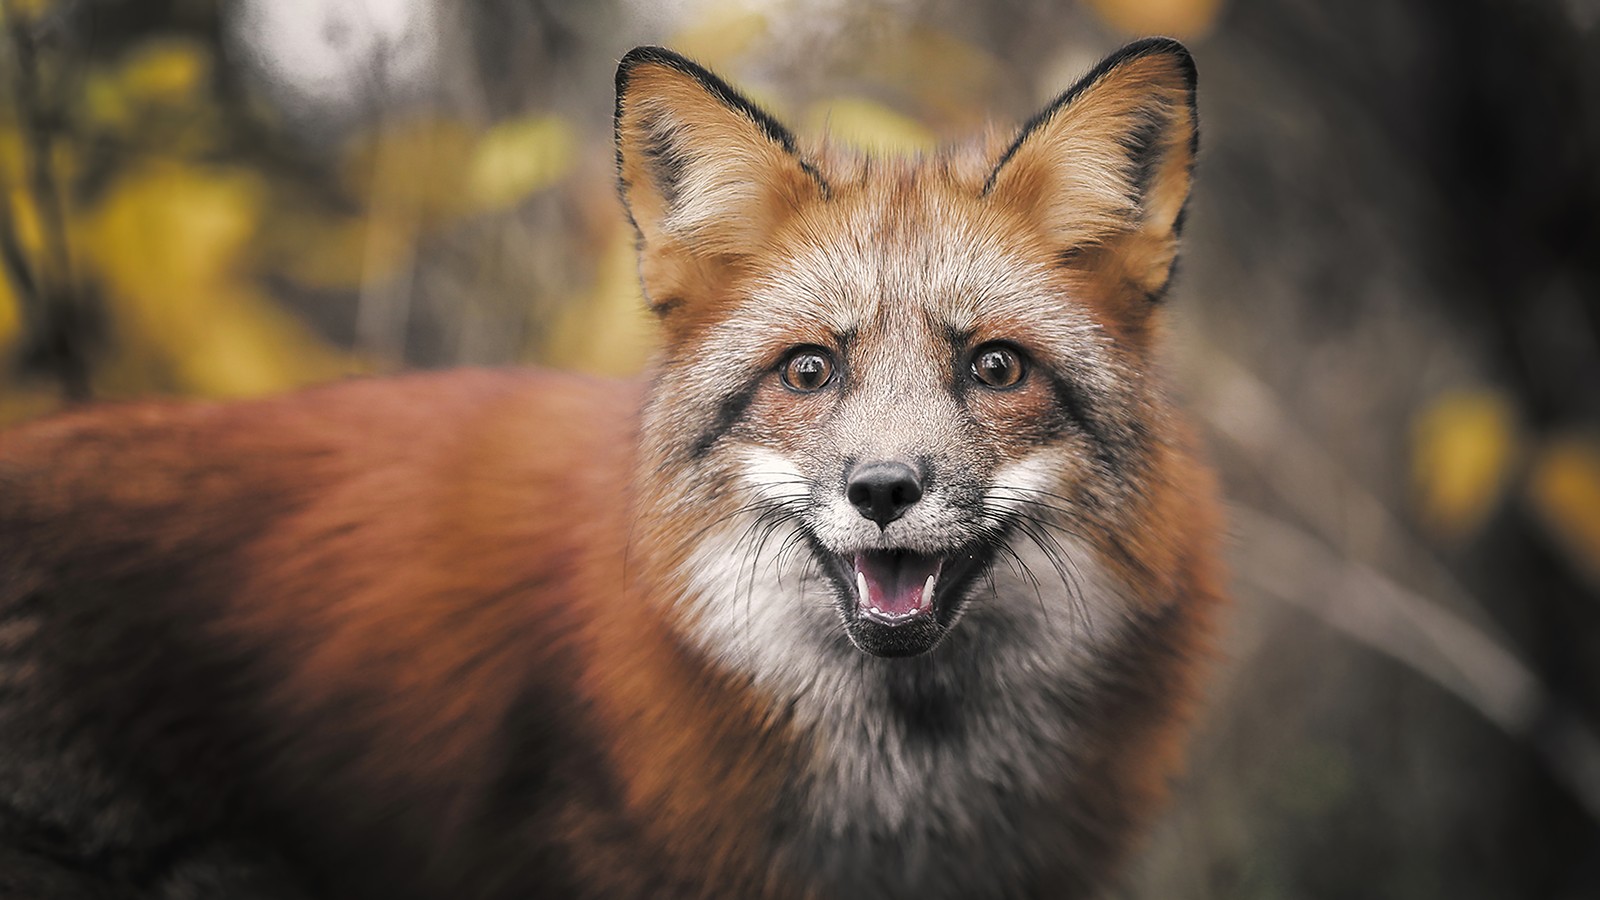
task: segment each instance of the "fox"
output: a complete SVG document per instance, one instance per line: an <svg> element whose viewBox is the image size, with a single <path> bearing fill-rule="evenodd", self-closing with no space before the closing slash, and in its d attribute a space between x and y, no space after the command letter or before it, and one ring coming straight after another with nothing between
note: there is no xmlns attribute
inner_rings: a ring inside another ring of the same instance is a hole
<svg viewBox="0 0 1600 900"><path fill-rule="evenodd" d="M75 409L0 432L0 897L111 898L1084 898L1112 884L1179 773L1225 597L1218 491L1194 430L1170 395L1157 346L1198 148L1194 60L1178 41L1147 38L1112 54L1025 124L914 158L884 158L795 135L705 67L664 48L638 47L619 61L614 124L619 191L637 239L640 283L662 338L644 377L623 381L534 369L468 370L353 379L282 396L238 401L143 401Z"/></svg>

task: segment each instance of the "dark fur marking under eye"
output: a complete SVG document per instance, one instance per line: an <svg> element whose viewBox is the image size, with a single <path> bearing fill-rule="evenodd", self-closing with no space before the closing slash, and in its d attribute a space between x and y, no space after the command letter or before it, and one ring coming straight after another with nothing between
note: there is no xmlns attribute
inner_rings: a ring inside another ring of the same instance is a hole
<svg viewBox="0 0 1600 900"><path fill-rule="evenodd" d="M1082 428L1098 438L1099 436L1081 394L1073 384L1053 371L1045 370L1046 377L1051 387L1058 408L1069 423Z"/></svg>
<svg viewBox="0 0 1600 900"><path fill-rule="evenodd" d="M1130 449L1131 435L1119 433L1117 429L1101 419L1085 398L1083 393L1072 382L1053 371L1047 371L1046 376L1055 398L1059 415L1047 418L1044 422L1048 436L1052 438L1071 428L1081 430L1090 440L1093 455L1104 471L1114 474L1123 468L1125 452Z"/></svg>
<svg viewBox="0 0 1600 900"><path fill-rule="evenodd" d="M691 454L696 458L704 456L739 420L748 408L761 384L762 376L753 378L734 393L726 397L721 403L711 426L698 437L692 447Z"/></svg>

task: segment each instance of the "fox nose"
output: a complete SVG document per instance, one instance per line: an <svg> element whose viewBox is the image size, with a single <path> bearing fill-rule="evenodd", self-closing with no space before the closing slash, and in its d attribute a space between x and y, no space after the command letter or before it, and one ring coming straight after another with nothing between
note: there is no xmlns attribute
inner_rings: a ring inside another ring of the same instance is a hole
<svg viewBox="0 0 1600 900"><path fill-rule="evenodd" d="M888 461L860 464L850 474L846 488L846 497L858 510L862 516L884 527L904 515L909 508L919 501L923 494L922 483L916 471L904 463Z"/></svg>

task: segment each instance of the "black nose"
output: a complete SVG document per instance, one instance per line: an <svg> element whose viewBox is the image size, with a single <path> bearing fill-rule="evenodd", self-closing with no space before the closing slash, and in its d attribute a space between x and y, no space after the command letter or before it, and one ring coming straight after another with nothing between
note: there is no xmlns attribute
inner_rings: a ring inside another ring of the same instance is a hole
<svg viewBox="0 0 1600 900"><path fill-rule="evenodd" d="M856 467L849 476L846 491L847 498L863 516L884 527L901 516L923 496L923 490L919 476L910 466L899 462L871 462Z"/></svg>

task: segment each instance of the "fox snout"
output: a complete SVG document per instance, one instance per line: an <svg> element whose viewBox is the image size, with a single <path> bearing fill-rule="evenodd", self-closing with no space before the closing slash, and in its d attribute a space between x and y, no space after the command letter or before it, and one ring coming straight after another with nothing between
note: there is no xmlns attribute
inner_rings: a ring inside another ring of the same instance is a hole
<svg viewBox="0 0 1600 900"><path fill-rule="evenodd" d="M859 648L878 656L914 655L931 649L951 626L973 580L987 567L992 551L977 534L971 512L982 505L977 497L955 496L959 476L950 483L933 484L933 473L940 465L931 457L906 454L883 453L844 458L842 496L820 499L841 488L823 489L809 516L812 550L835 586L835 598L848 635ZM947 471L955 460L943 460Z"/></svg>
<svg viewBox="0 0 1600 900"><path fill-rule="evenodd" d="M881 530L903 516L914 505L920 501L924 493L923 477L911 466L901 461L872 461L854 466L846 481L846 499L866 518L878 524Z"/></svg>

